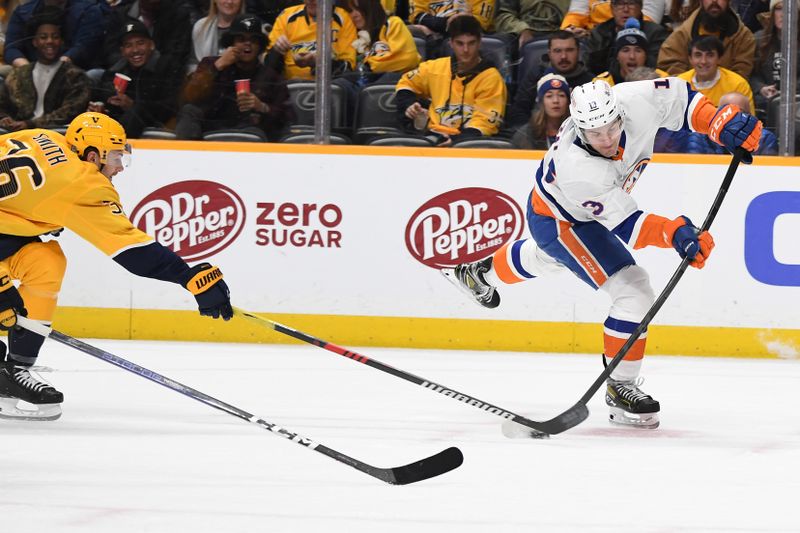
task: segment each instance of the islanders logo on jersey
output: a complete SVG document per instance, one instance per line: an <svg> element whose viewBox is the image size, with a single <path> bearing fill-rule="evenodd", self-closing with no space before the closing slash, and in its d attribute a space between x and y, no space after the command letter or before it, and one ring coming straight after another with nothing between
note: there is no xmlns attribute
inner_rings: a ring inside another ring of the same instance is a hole
<svg viewBox="0 0 800 533"><path fill-rule="evenodd" d="M407 249L416 260L429 267L439 269L484 258L508 242L519 238L524 228L524 217L521 208L511 197L497 190L479 187L471 187L449 191L428 200L413 213L406 226L405 237Z"/></svg>
<svg viewBox="0 0 800 533"><path fill-rule="evenodd" d="M242 231L245 219L245 210L243 201L231 188L215 182L200 180L189 180L170 184L154 191L145 197L132 211L131 220L136 227L155 238L159 243L173 251L187 261L195 261L212 256L227 247Z"/></svg>
<svg viewBox="0 0 800 533"><path fill-rule="evenodd" d="M643 158L634 165L633 169L626 177L622 185L623 190L629 194L633 188L641 175L650 161L650 158Z"/></svg>

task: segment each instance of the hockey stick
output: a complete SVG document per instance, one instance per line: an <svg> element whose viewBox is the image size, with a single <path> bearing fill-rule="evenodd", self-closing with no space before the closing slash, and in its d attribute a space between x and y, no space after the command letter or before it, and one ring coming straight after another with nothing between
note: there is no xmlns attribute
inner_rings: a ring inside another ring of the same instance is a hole
<svg viewBox="0 0 800 533"><path fill-rule="evenodd" d="M549 421L556 433L565 431L578 424L588 416L587 403L601 387L644 331L665 302L687 269L691 260L685 257L645 316L626 342L586 392L574 406ZM700 230L701 232L709 229L717 214L725 197L739 165L744 158L752 156L742 148L737 148L734 153L725 176L715 199Z"/></svg>
<svg viewBox="0 0 800 533"><path fill-rule="evenodd" d="M234 406L218 400L199 391L101 349L88 344L22 316L18 316L18 324L28 330L71 347L84 353L119 367L202 403L253 424L296 443L304 447L318 452L389 484L402 485L413 483L440 475L459 467L463 461L463 455L457 447L451 447L430 457L403 466L392 468L380 468L372 466L256 416Z"/></svg>
<svg viewBox="0 0 800 533"><path fill-rule="evenodd" d="M530 435L536 438L546 438L551 433L550 426L529 419L494 405L399 369L363 355L312 336L281 324L274 321L234 307L234 314L245 318L252 322L307 343L311 344L405 380L442 394L446 396L525 426L539 433L545 433Z"/></svg>

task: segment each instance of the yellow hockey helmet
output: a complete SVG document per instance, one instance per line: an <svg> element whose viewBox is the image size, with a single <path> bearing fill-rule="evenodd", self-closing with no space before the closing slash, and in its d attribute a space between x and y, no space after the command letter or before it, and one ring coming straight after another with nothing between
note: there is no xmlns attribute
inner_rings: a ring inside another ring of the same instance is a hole
<svg viewBox="0 0 800 533"><path fill-rule="evenodd" d="M99 154L101 163L106 164L109 152L117 150L123 153L130 153L130 148L127 142L126 132L121 124L106 114L93 112L84 112L71 121L65 134L67 142L70 146L81 158L85 157L87 149L94 148Z"/></svg>

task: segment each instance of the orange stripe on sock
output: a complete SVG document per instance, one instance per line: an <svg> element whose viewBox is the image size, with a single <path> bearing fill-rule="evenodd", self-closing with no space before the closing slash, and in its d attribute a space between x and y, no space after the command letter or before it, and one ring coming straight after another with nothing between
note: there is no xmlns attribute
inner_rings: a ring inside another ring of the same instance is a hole
<svg viewBox="0 0 800 533"><path fill-rule="evenodd" d="M604 354L610 358L613 358L627 341L627 338L619 338L604 334ZM642 338L636 340L633 345L623 359L627 361L634 361L643 359L646 343L646 339L640 339Z"/></svg>
<svg viewBox="0 0 800 533"><path fill-rule="evenodd" d="M589 252L582 244L572 230L572 225L564 221L558 221L559 227L559 239L592 279L597 286L601 286L607 279L607 277L600 267L593 261Z"/></svg>
<svg viewBox="0 0 800 533"><path fill-rule="evenodd" d="M509 247L515 241L509 241L496 251L493 255L493 266L498 278L503 282L507 284L512 284L524 281L525 279L518 276L514 273L509 263L507 251Z"/></svg>

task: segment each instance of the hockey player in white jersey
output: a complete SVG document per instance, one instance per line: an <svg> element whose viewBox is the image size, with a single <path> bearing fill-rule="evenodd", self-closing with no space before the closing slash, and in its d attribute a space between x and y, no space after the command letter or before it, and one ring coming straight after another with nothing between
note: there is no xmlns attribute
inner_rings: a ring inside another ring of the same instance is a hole
<svg viewBox="0 0 800 533"><path fill-rule="evenodd" d="M441 271L484 307L493 308L500 304L497 286L520 282L566 268L593 288L605 291L611 298L611 307L604 325L604 361L610 361L637 327L656 299L646 271L637 264L629 250L652 246L676 249L682 258L688 256L693 267L702 268L715 244L710 233L700 231L685 215L673 219L640 210L630 193L650 160L657 130L662 127L675 131L685 128L705 134L731 151L742 146L748 153L757 149L762 125L757 119L730 105L718 108L678 77L610 85L598 80L578 87L571 93L570 116L563 124L557 141L548 150L537 171L527 207L528 225L533 238L510 242L485 259ZM658 427L659 403L641 390L639 374L647 337L645 330L608 379L606 397L612 423L648 428Z"/></svg>

